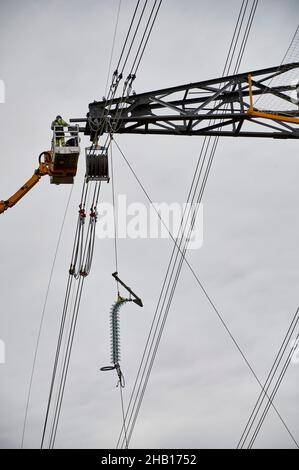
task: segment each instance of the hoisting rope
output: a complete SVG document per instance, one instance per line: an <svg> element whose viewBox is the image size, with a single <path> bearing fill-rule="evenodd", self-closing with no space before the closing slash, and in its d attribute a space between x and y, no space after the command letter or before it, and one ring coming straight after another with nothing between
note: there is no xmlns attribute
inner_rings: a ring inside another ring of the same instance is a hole
<svg viewBox="0 0 299 470"><path fill-rule="evenodd" d="M54 446L61 409L65 386L69 365L77 319L82 295L84 280L90 271L94 249L97 215L96 208L98 203L101 185L101 182L91 183L84 181L79 208L78 218L69 272L58 339L47 406L41 442L41 449L45 443L46 434L54 390L55 381L58 380L57 389L57 396L54 403L53 419L49 433L50 437L49 444L49 448L53 448ZM92 200L90 206L89 220L86 234L85 235L86 212L86 208L88 204L88 195L93 184L94 186ZM75 301L74 306L70 308L70 300L73 287L75 290ZM60 359L63 339L65 337L66 349L62 357ZM58 370L59 362L61 365L61 371L58 377ZM74 281L78 281L77 285L73 285ZM70 325L66 331L66 323Z"/></svg>
<svg viewBox="0 0 299 470"><path fill-rule="evenodd" d="M76 231L73 252L69 270L69 274L73 276L77 279L81 276L86 277L90 272L94 250L95 236L95 232L97 220L97 207L101 185L101 181L95 184L93 199L90 208L89 217L89 221L86 236L84 237L86 217L86 199L87 191L84 189L84 196L79 205L79 211ZM88 185L85 181L84 186L88 187Z"/></svg>
<svg viewBox="0 0 299 470"><path fill-rule="evenodd" d="M86 231L87 213L87 198L91 183L85 180L83 186L72 254L59 334L54 363L43 431L41 442L41 449L44 446L54 387L57 377L59 363L62 363L62 369L58 379L58 390L54 405L54 416L50 430L49 449L54 447L68 370L76 325L81 299L83 286L85 278L90 272L94 248L95 234L95 227L97 219L96 207L98 203L100 188L100 183L95 183L93 199L89 209L89 223ZM139 16L139 20L123 65L118 73L118 69L123 55L136 17L140 1L138 0L117 68L114 72L107 99L113 99L123 77L125 66L127 62L146 8L148 0L146 0L143 8ZM98 146L99 136L106 130L109 119L111 104L107 108L101 125L92 127L95 135L91 148L91 152L95 153ZM122 98L119 104L115 126L117 126L121 113L123 101L132 91L132 85L135 75L129 74L123 86ZM74 281L78 280L74 305L69 312L69 304ZM104 145L108 150L115 127L112 131L108 133ZM62 358L60 358L63 339L65 336L66 348ZM121 379L120 384L124 383L119 368L115 367ZM156 19L156 14L147 37L146 44L152 29L153 23ZM141 299L137 298L133 302L142 305ZM67 322L71 325L65 332ZM145 45L141 51L143 56ZM152 17L153 9L150 16Z"/></svg>
<svg viewBox="0 0 299 470"><path fill-rule="evenodd" d="M21 448L24 448L26 430L29 408L32 390L34 376L38 354L39 349L42 330L44 323L45 315L51 286L55 267L59 249L65 224L66 219L72 195L74 186L72 184L69 194L65 208L61 224L56 246L51 267L50 274L46 290L45 299L43 305L38 331L33 361L30 377L25 410L22 433Z"/></svg>
<svg viewBox="0 0 299 470"><path fill-rule="evenodd" d="M144 31L132 64L130 72L124 82L121 98L118 104L117 104L115 116L113 120L113 129L109 129L104 146L108 149L112 141L111 137L116 130L120 120L125 99L131 95L133 82L135 79L141 60L143 56L155 23L157 18L158 13L161 6L162 0L157 4L158 0L155 0L150 12ZM113 74L110 88L107 99L110 103L104 112L104 118L97 128L90 121L91 129L96 132L96 137L104 132L107 127L107 123L111 127L109 120L109 116L112 104L111 100L113 100L117 91L119 84L123 78L125 68L139 29L143 17L147 6L148 0L145 0L142 10L139 16L137 24L125 59L120 72L119 71L121 60L120 58L116 69ZM138 0L133 17L122 53L123 54L140 2Z"/></svg>
<svg viewBox="0 0 299 470"><path fill-rule="evenodd" d="M129 427L128 440L130 441L148 382L162 334L178 280L185 255L189 237L193 226L196 215L196 210L192 217L192 223L189 229L189 233L185 237L185 229L182 230L182 235L180 241L176 241L167 270L145 348L137 374L125 416ZM194 202L199 203L202 197L219 139L205 138L203 144L188 197L188 202ZM232 66L232 60L235 55L238 43L241 42L239 53L238 52L234 71L238 70L242 59L258 4L258 0L253 0L247 23L243 37L240 42L240 35L244 21L248 3L243 1L235 29L232 41L230 45L228 56L224 67L223 74L227 74ZM191 271L229 335L247 365L257 381L260 387L264 388L251 365L220 314L213 303L193 270ZM123 436L124 429L121 429L117 445L117 447L124 445ZM276 408L272 405L293 440L294 438ZM185 240L181 249L181 244L184 238ZM199 191L197 189L201 179ZM209 148L212 143L212 149ZM188 266L191 268L187 261Z"/></svg>
<svg viewBox="0 0 299 470"><path fill-rule="evenodd" d="M107 91L111 68L113 55L117 31L118 27L120 11L121 7L121 1L123 0L119 0L119 4L118 5L116 21L114 31L113 37L111 50L109 63L107 76L105 88L105 96Z"/></svg>
<svg viewBox="0 0 299 470"><path fill-rule="evenodd" d="M114 231L114 244L115 266L115 271L118 272L118 248L117 243L118 235L117 214L116 210L117 212L115 201L115 184L113 158L112 146L111 144L110 151L111 173L112 198L113 208ZM119 285L117 280L117 289L119 293Z"/></svg>

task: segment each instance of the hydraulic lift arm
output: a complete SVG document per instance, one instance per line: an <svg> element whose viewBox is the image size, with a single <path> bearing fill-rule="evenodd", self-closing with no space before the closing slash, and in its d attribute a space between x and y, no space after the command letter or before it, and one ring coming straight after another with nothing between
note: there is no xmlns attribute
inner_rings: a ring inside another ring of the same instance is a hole
<svg viewBox="0 0 299 470"><path fill-rule="evenodd" d="M42 152L39 157L39 167L35 171L31 178L15 193L8 199L4 201L0 201L0 215L9 208L13 207L16 203L26 195L38 182L42 176L50 174L49 165L51 161L51 156L49 152Z"/></svg>

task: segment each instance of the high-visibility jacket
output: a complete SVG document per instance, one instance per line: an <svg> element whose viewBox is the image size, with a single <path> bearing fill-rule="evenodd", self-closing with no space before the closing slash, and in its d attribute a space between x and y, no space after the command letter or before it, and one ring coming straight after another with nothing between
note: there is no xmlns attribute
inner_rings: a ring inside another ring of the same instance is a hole
<svg viewBox="0 0 299 470"><path fill-rule="evenodd" d="M69 126L69 124L61 118L62 119L56 119L52 122L51 127L52 131L54 128L54 126L60 126L65 127Z"/></svg>
<svg viewBox="0 0 299 470"><path fill-rule="evenodd" d="M55 126L56 128L56 137L62 137L64 136L63 127L68 127L69 125L68 123L61 118L62 119L56 119L52 122L51 127L51 128L53 131ZM58 128L56 127L59 126Z"/></svg>

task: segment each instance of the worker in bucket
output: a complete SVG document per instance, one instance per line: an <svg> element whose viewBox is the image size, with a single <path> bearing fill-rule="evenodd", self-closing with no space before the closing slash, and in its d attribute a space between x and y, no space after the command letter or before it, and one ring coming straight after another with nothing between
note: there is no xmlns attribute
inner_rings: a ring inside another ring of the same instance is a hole
<svg viewBox="0 0 299 470"><path fill-rule="evenodd" d="M69 126L69 124L65 121L63 119L60 115L57 115L55 120L53 121L51 125L51 129L55 131L56 139L55 145L58 146L63 146L64 144L64 132L63 128Z"/></svg>
<svg viewBox="0 0 299 470"><path fill-rule="evenodd" d="M78 136L78 130L76 126L73 126L69 127L71 138L67 140L65 145L67 146L71 146L75 147L79 146L80 139Z"/></svg>

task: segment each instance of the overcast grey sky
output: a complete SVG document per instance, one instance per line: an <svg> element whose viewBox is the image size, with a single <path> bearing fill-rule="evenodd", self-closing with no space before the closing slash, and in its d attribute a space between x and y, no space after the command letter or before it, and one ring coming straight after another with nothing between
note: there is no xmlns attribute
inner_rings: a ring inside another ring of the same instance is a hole
<svg viewBox="0 0 299 470"><path fill-rule="evenodd" d="M204 196L204 244L200 250L189 251L188 255L200 278L261 379L265 378L293 314L299 303L298 142L287 141L222 139L220 143ZM51 144L50 123L58 113L67 119L85 115L90 102L104 95L118 0L52 0L32 1L2 0L0 6L0 78L6 83L6 103L0 105L1 200L7 198L29 177L36 166L37 156ZM259 392L259 387L187 269L183 268L158 355L131 443L132 447L199 448L235 447ZM0 337L6 343L6 363L0 366L0 447L20 447L26 399L39 323L59 231L70 187L53 187L45 177L18 205L1 216ZM114 267L113 240L96 240L93 268L85 286L57 439L55 447L115 447L121 424L119 393L115 386L115 373L100 373L99 368L109 362L109 309L115 298L115 286L111 277ZM135 83L136 92L221 76L241 0L164 1ZM125 402L129 397L172 247L170 240L121 240L119 244L119 272L144 300L144 309L124 305L121 316L122 366L126 377ZM185 202L203 138L121 135L118 141L144 183L154 201ZM49 387L84 171L84 162L81 158L49 297L34 380L24 447L39 447ZM298 24L299 8L297 0L260 0L241 70L263 68L280 63ZM299 366L291 365L276 399L276 405L295 436L299 440L299 413L298 400ZM292 448L293 444L278 418L270 411L256 444L260 447ZM129 201L147 202L121 158L115 152L115 176L117 193L126 194ZM135 2L123 0L114 57L118 57ZM101 199L111 201L111 185L105 185ZM90 144L85 137L81 146Z"/></svg>

